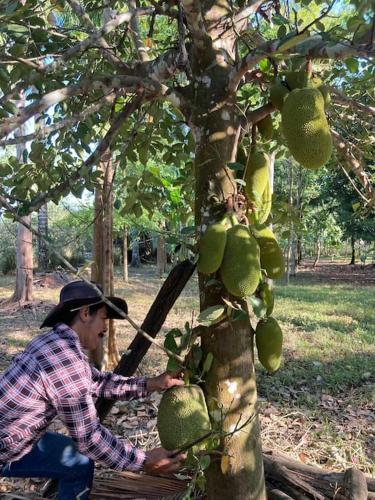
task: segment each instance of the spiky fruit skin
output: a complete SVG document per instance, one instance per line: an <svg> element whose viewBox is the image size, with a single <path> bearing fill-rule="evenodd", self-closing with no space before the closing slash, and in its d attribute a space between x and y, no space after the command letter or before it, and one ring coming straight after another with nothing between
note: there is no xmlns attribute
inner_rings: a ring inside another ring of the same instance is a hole
<svg viewBox="0 0 375 500"><path fill-rule="evenodd" d="M237 297L244 297L254 293L258 285L260 277L260 260L259 247L256 240L250 232L246 225L238 224L227 230L227 242L221 267L221 278L224 285L229 293Z"/></svg>
<svg viewBox="0 0 375 500"><path fill-rule="evenodd" d="M172 450L179 449L193 442L209 432L211 429L211 425L206 403L202 389L196 385L190 385L186 386L175 386L165 391L159 405L157 420L157 427L161 443L164 448L168 450Z"/></svg>
<svg viewBox="0 0 375 500"><path fill-rule="evenodd" d="M277 321L271 317L259 320L255 333L255 337L259 360L266 370L272 373L276 371L280 367L282 350L283 335L280 327Z"/></svg>
<svg viewBox="0 0 375 500"><path fill-rule="evenodd" d="M199 243L199 253L198 268L199 272L207 275L216 272L220 267L223 257L227 237L225 223L221 221L208 226Z"/></svg>
<svg viewBox="0 0 375 500"><path fill-rule="evenodd" d="M245 187L245 191L249 199L256 203L260 202L263 193L269 180L269 158L267 154L256 148L251 151L247 163L245 177L246 186Z"/></svg>
<svg viewBox="0 0 375 500"><path fill-rule="evenodd" d="M263 140L267 141L272 139L273 135L273 123L270 114L263 119L258 122L257 125L259 132Z"/></svg>
<svg viewBox="0 0 375 500"><path fill-rule="evenodd" d="M332 140L329 126L324 111L324 100L322 94L316 89L307 88L293 90L285 100L282 113L282 128L289 149L294 158L303 166L310 169L317 169L326 163L329 159L332 153Z"/></svg>
<svg viewBox="0 0 375 500"><path fill-rule="evenodd" d="M258 211L258 221L261 225L262 224L266 221L270 213L272 206L272 195L270 182L269 178L265 189L262 196L262 201Z"/></svg>
<svg viewBox="0 0 375 500"><path fill-rule="evenodd" d="M260 260L261 268L265 270L269 278L273 279L277 279L283 276L285 269L285 264L283 254L277 242L274 234L270 228L265 228L260 230L254 230L254 234L260 248Z"/></svg>
<svg viewBox="0 0 375 500"><path fill-rule="evenodd" d="M289 92L287 88L282 84L280 80L276 80L273 84L270 89L270 100L273 105L280 111L282 110L284 101Z"/></svg>

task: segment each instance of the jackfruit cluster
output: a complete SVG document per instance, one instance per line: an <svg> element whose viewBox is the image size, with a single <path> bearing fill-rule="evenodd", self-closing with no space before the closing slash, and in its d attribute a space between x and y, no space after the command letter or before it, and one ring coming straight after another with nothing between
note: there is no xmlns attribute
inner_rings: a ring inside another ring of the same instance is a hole
<svg viewBox="0 0 375 500"><path fill-rule="evenodd" d="M177 450L192 443L206 434L211 430L211 425L207 407L202 389L196 385L187 385L185 386L175 386L165 391L161 399L158 410L157 423L157 427L161 444L166 450ZM197 451L197 446L194 450Z"/></svg>
<svg viewBox="0 0 375 500"><path fill-rule="evenodd" d="M282 113L282 128L289 149L294 158L303 166L310 169L317 169L326 163L329 159L332 153L332 141L330 129L325 115L324 106L324 100L320 91L313 88L293 89L284 101Z"/></svg>
<svg viewBox="0 0 375 500"><path fill-rule="evenodd" d="M281 362L283 335L281 329L276 319L272 317L269 317L262 319L258 322L255 332L255 338L258 355L259 360L266 370L272 373L276 371L280 366Z"/></svg>

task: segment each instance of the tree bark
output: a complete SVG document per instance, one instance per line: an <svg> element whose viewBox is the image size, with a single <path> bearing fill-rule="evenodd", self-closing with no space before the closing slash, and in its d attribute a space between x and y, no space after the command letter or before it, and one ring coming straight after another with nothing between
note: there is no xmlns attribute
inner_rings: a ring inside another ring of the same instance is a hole
<svg viewBox="0 0 375 500"><path fill-rule="evenodd" d="M163 275L166 271L167 258L166 254L165 239L163 234L158 234L157 241L157 274L161 279ZM165 225L162 225L161 229L163 229Z"/></svg>
<svg viewBox="0 0 375 500"><path fill-rule="evenodd" d="M123 240L123 278L126 284L129 280L128 269L128 227L124 225Z"/></svg>
<svg viewBox="0 0 375 500"><path fill-rule="evenodd" d="M16 273L16 279L15 290L11 300L14 302L19 302L22 304L33 300L33 260L32 233L23 224L19 223L17 232L16 255L16 262L17 266ZM26 216L22 218L27 224L31 225L31 215Z"/></svg>
<svg viewBox="0 0 375 500"><path fill-rule="evenodd" d="M315 259L313 265L313 267L314 269L317 265L319 261L321 253L321 239L319 235L316 242L316 254Z"/></svg>
<svg viewBox="0 0 375 500"><path fill-rule="evenodd" d="M131 263L131 267L140 267L140 263L139 246L139 242L137 236L133 241L131 245L132 253Z"/></svg>
<svg viewBox="0 0 375 500"><path fill-rule="evenodd" d="M355 251L355 243L356 241L354 236L351 236L351 260L349 264L350 265L355 265L356 256Z"/></svg>
<svg viewBox="0 0 375 500"><path fill-rule="evenodd" d="M47 271L48 267L48 262L49 258L48 253L48 248L44 239L38 236L38 269L41 271ZM48 238L48 212L47 203L39 209L38 214L38 231L44 238Z"/></svg>

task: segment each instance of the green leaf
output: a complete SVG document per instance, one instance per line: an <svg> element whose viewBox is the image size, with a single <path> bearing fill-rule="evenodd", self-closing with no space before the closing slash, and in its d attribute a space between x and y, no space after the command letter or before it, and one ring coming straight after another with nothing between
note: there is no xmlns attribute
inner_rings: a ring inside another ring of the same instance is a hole
<svg viewBox="0 0 375 500"><path fill-rule="evenodd" d="M321 22L319 21L315 23L316 28L320 31L323 32L325 31L325 25Z"/></svg>
<svg viewBox="0 0 375 500"><path fill-rule="evenodd" d="M344 61L347 67L351 73L357 73L358 71L359 64L357 59L351 58L349 58Z"/></svg>
<svg viewBox="0 0 375 500"><path fill-rule="evenodd" d="M167 365L167 371L176 371L180 369L181 367L181 365L173 358L169 358Z"/></svg>
<svg viewBox="0 0 375 500"><path fill-rule="evenodd" d="M223 319L225 309L223 305L217 305L209 307L208 308L201 312L197 318L198 325L199 324L200 324L204 326L209 326L217 323Z"/></svg>
<svg viewBox="0 0 375 500"><path fill-rule="evenodd" d="M175 353L178 351L178 347L174 336L172 332L169 332L166 336L165 340L164 341L164 347L170 351L174 353Z"/></svg>
<svg viewBox="0 0 375 500"><path fill-rule="evenodd" d="M206 357L203 367L203 369L202 374L208 373L211 368L212 364L214 358L212 353L210 352L209 352Z"/></svg>
<svg viewBox="0 0 375 500"><path fill-rule="evenodd" d="M251 304L255 315L260 318L264 317L266 315L267 307L263 300L253 295L249 297L249 301Z"/></svg>
<svg viewBox="0 0 375 500"><path fill-rule="evenodd" d="M199 463L202 470L204 470L208 468L210 464L211 460L209 455L204 455L199 458Z"/></svg>
<svg viewBox="0 0 375 500"><path fill-rule="evenodd" d="M285 25L281 25L278 30L277 33L277 37L280 38L284 38L287 33L287 29Z"/></svg>
<svg viewBox="0 0 375 500"><path fill-rule="evenodd" d="M181 229L181 234L185 234L187 235L194 234L196 230L196 227L194 226L187 226Z"/></svg>
<svg viewBox="0 0 375 500"><path fill-rule="evenodd" d="M232 321L240 321L245 320L248 318L248 314L246 311L242 310L234 310L232 317Z"/></svg>
<svg viewBox="0 0 375 500"><path fill-rule="evenodd" d="M266 71L270 69L270 64L269 60L265 58L260 61L258 65L260 70L265 72Z"/></svg>
<svg viewBox="0 0 375 500"><path fill-rule="evenodd" d="M232 162L227 164L228 168L235 171L242 171L244 169L244 165L238 162Z"/></svg>

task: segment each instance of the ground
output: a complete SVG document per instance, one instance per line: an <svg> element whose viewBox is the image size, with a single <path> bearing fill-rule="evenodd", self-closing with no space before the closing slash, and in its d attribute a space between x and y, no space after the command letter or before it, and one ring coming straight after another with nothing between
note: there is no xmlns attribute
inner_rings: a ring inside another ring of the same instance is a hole
<svg viewBox="0 0 375 500"><path fill-rule="evenodd" d="M338 471L354 465L369 474L375 474L375 339L375 271L374 266L349 266L341 262L324 262L313 269L310 263L305 264L287 286L282 283L276 284L276 303L274 315L279 321L284 333L284 359L281 370L270 376L256 363L262 428L263 446L285 452L305 463L314 464ZM59 290L64 282L64 275L36 276L33 304L22 308L4 301L0 305L0 372L8 366L12 356L24 348L31 338L39 333L39 326L48 309L58 301ZM127 437L141 447L154 447L159 442L155 428L158 394L139 402L117 403L107 418L106 424L117 435ZM126 298L129 305L129 314L136 323L141 324L163 281L159 279L153 266L145 266L139 269L130 269L129 283L125 283L120 275L116 275L116 293ZM198 313L197 279L194 275L176 303L159 335L161 338L170 328L183 327L185 322L194 320ZM152 346L139 368L139 374L157 374L165 369L166 358ZM41 482L32 480L0 480L0 491L39 491ZM116 324L119 349L125 351L135 333L129 324L119 321ZM0 277L0 300L10 298L14 285L14 276ZM100 466L97 471L98 478L106 474ZM61 430L61 424L55 422L55 429Z"/></svg>

